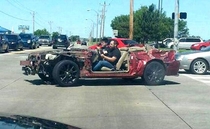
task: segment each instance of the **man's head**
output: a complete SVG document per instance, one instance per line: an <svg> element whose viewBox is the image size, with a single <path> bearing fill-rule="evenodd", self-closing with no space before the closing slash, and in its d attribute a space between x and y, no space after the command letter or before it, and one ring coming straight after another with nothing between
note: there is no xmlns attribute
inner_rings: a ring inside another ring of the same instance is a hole
<svg viewBox="0 0 210 129"><path fill-rule="evenodd" d="M108 38L103 38L101 41L101 43L102 47L103 47L107 46L108 42Z"/></svg>
<svg viewBox="0 0 210 129"><path fill-rule="evenodd" d="M117 48L118 44L116 41L112 40L109 45L110 49L112 49Z"/></svg>

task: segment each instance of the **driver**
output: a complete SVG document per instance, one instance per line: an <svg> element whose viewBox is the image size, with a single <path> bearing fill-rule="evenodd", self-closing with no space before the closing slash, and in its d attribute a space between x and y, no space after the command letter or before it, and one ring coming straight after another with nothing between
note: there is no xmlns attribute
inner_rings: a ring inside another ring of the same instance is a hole
<svg viewBox="0 0 210 129"><path fill-rule="evenodd" d="M110 43L109 48L110 46L109 51L107 54L108 55L103 54L99 55L104 59L102 60L101 60L94 66L93 70L96 71L100 71L102 67L106 67L111 69L114 70L115 70L115 65L116 65L118 61L121 56L121 54L118 48L117 47L118 43L115 41L113 39Z"/></svg>

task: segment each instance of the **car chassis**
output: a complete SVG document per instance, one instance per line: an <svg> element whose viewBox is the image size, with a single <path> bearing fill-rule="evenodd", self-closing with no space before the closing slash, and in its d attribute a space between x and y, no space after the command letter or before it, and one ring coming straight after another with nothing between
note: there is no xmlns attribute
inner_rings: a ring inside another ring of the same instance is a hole
<svg viewBox="0 0 210 129"><path fill-rule="evenodd" d="M38 74L39 77L44 81L57 83L60 86L72 86L76 85L80 78L115 78L130 79L128 80L134 79L140 77L149 85L156 85L163 84L165 75L170 76L168 75L178 76L179 66L179 61L175 61L175 51L172 50L168 51L164 51L156 49L152 49L148 51L139 47L128 47L124 48L120 48L121 53L121 57L118 62L118 68L113 71L105 67L102 68L101 71L92 71L92 67L93 63L97 61L98 57L98 54L96 50L76 48L71 48L70 50L46 51L38 53L33 53L29 54L27 60L20 61L20 65L23 65L22 70L24 70L24 74L29 75L33 75Z"/></svg>

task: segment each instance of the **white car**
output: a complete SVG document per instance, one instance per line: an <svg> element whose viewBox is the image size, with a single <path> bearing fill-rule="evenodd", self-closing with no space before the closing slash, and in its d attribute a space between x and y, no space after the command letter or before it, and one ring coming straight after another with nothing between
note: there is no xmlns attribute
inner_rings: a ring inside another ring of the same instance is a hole
<svg viewBox="0 0 210 129"><path fill-rule="evenodd" d="M173 48L174 45L177 45L178 48L181 49L179 48L184 49L190 49L191 45L197 43L202 42L204 41L200 38L188 37L183 37L178 40L178 44L174 44L174 42L172 42L168 43L167 47L169 48Z"/></svg>

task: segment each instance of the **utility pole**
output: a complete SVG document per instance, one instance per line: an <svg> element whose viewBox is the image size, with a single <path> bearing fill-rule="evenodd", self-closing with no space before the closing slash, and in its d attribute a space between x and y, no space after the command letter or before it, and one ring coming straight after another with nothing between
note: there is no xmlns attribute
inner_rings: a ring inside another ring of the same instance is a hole
<svg viewBox="0 0 210 129"><path fill-rule="evenodd" d="M52 31L52 27L51 26L53 22L51 21L48 22L50 26L50 35Z"/></svg>
<svg viewBox="0 0 210 129"><path fill-rule="evenodd" d="M32 15L33 27L33 33L34 35L35 27L35 14L33 10Z"/></svg>
<svg viewBox="0 0 210 129"><path fill-rule="evenodd" d="M129 23L130 21L129 28L129 39L133 39L133 0L130 0L130 19Z"/></svg>
<svg viewBox="0 0 210 129"><path fill-rule="evenodd" d="M101 22L102 24L101 25L102 29L101 27L102 31L101 37L104 37L104 33L105 23L105 18L106 18L105 14L106 10L106 5L107 7L105 0L104 2L102 11Z"/></svg>
<svg viewBox="0 0 210 129"><path fill-rule="evenodd" d="M100 38L104 38L102 36L102 31L103 21L102 23L103 19L103 8L102 11L100 23Z"/></svg>
<svg viewBox="0 0 210 129"><path fill-rule="evenodd" d="M175 11L174 24L174 45L173 46L175 51L177 51L178 37L178 29L179 15L179 0L175 0Z"/></svg>

